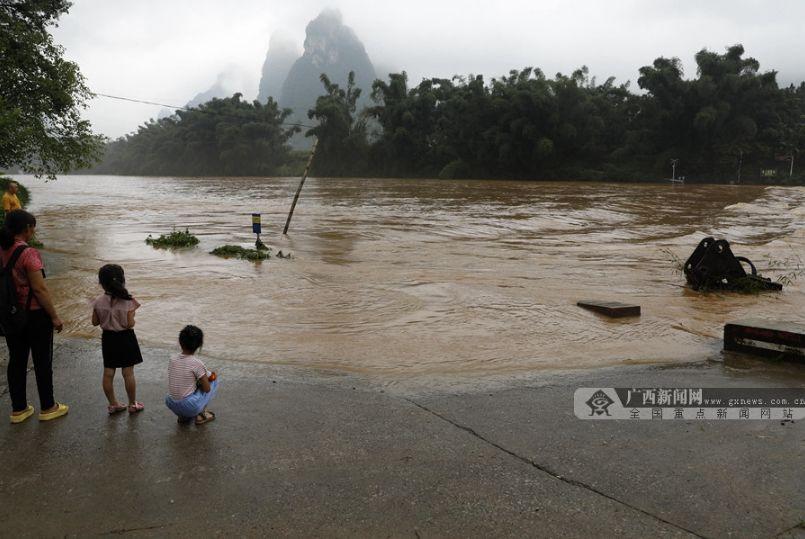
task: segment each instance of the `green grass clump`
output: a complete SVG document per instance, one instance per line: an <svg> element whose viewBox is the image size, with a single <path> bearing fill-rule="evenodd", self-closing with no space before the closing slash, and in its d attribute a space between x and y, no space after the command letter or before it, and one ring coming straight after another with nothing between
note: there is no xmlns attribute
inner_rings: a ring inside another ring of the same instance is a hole
<svg viewBox="0 0 805 539"><path fill-rule="evenodd" d="M215 249L210 253L214 255L225 258L235 258L252 261L257 261L269 259L271 249L269 248L257 250L258 249L249 249L234 245L225 245Z"/></svg>
<svg viewBox="0 0 805 539"><path fill-rule="evenodd" d="M189 233L189 228L184 231L174 231L166 235L161 235L156 239L149 235L145 242L145 243L154 247L155 248L185 248L197 245L199 241L197 237Z"/></svg>
<svg viewBox="0 0 805 539"><path fill-rule="evenodd" d="M684 262L674 253L670 249L666 248L661 248L660 251L668 258L672 265L673 269L675 273L684 274Z"/></svg>

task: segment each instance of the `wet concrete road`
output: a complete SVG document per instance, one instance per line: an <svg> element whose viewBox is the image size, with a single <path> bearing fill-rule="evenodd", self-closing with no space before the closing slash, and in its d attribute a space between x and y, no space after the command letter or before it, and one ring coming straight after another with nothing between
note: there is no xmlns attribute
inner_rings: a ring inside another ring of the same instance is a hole
<svg viewBox="0 0 805 539"><path fill-rule="evenodd" d="M139 536L237 535L419 537L556 536L583 537L613 536L800 537L805 529L805 424L772 422L593 422L576 420L572 410L572 391L583 386L797 386L784 368L770 371L732 369L718 362L670 368L622 367L563 376L544 375L507 389L466 393L390 393L360 378L254 364L207 361L221 376L221 389L213 407L218 420L204 427L180 427L163 404L167 351L144 348L145 362L137 371L140 395L147 408L141 415L107 417L100 385L100 351L94 342L61 340L56 355L57 397L73 406L67 419L41 424L32 419L18 426L0 422L0 523L3 536L84 536L93 534ZM6 392L0 399L5 414L10 407ZM35 388L31 372L29 399L35 402Z"/></svg>

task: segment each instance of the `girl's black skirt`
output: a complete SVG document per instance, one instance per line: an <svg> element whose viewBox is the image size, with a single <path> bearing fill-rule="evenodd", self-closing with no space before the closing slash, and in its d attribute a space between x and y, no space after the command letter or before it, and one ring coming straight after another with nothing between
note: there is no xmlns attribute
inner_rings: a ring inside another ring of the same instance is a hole
<svg viewBox="0 0 805 539"><path fill-rule="evenodd" d="M104 330L102 334L102 351L104 367L113 369L130 367L143 361L141 353L136 336L133 329L119 331L110 331Z"/></svg>

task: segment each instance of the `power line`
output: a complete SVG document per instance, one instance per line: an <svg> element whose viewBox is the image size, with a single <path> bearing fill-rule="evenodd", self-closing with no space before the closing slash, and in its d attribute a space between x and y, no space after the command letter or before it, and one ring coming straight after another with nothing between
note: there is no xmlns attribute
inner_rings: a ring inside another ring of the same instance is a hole
<svg viewBox="0 0 805 539"><path fill-rule="evenodd" d="M93 96L105 97L107 98L130 102L164 107L172 109L204 113L209 114L214 114L222 116L228 116L242 119L244 117L225 113L196 108L189 108L185 106L179 106L166 104L157 102L125 97L93 92ZM280 122L280 125L292 126L310 129L316 127L314 126L297 123Z"/></svg>

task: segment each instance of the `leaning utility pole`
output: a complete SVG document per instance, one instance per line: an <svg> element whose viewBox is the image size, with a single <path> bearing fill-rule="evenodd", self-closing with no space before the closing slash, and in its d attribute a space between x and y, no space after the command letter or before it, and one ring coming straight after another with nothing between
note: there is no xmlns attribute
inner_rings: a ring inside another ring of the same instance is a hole
<svg viewBox="0 0 805 539"><path fill-rule="evenodd" d="M314 158L318 143L318 139L316 139L313 146L308 162L304 170L303 175L299 184L292 203L286 222L283 232L284 235L287 235L289 227L296 205L304 184L309 172Z"/></svg>

